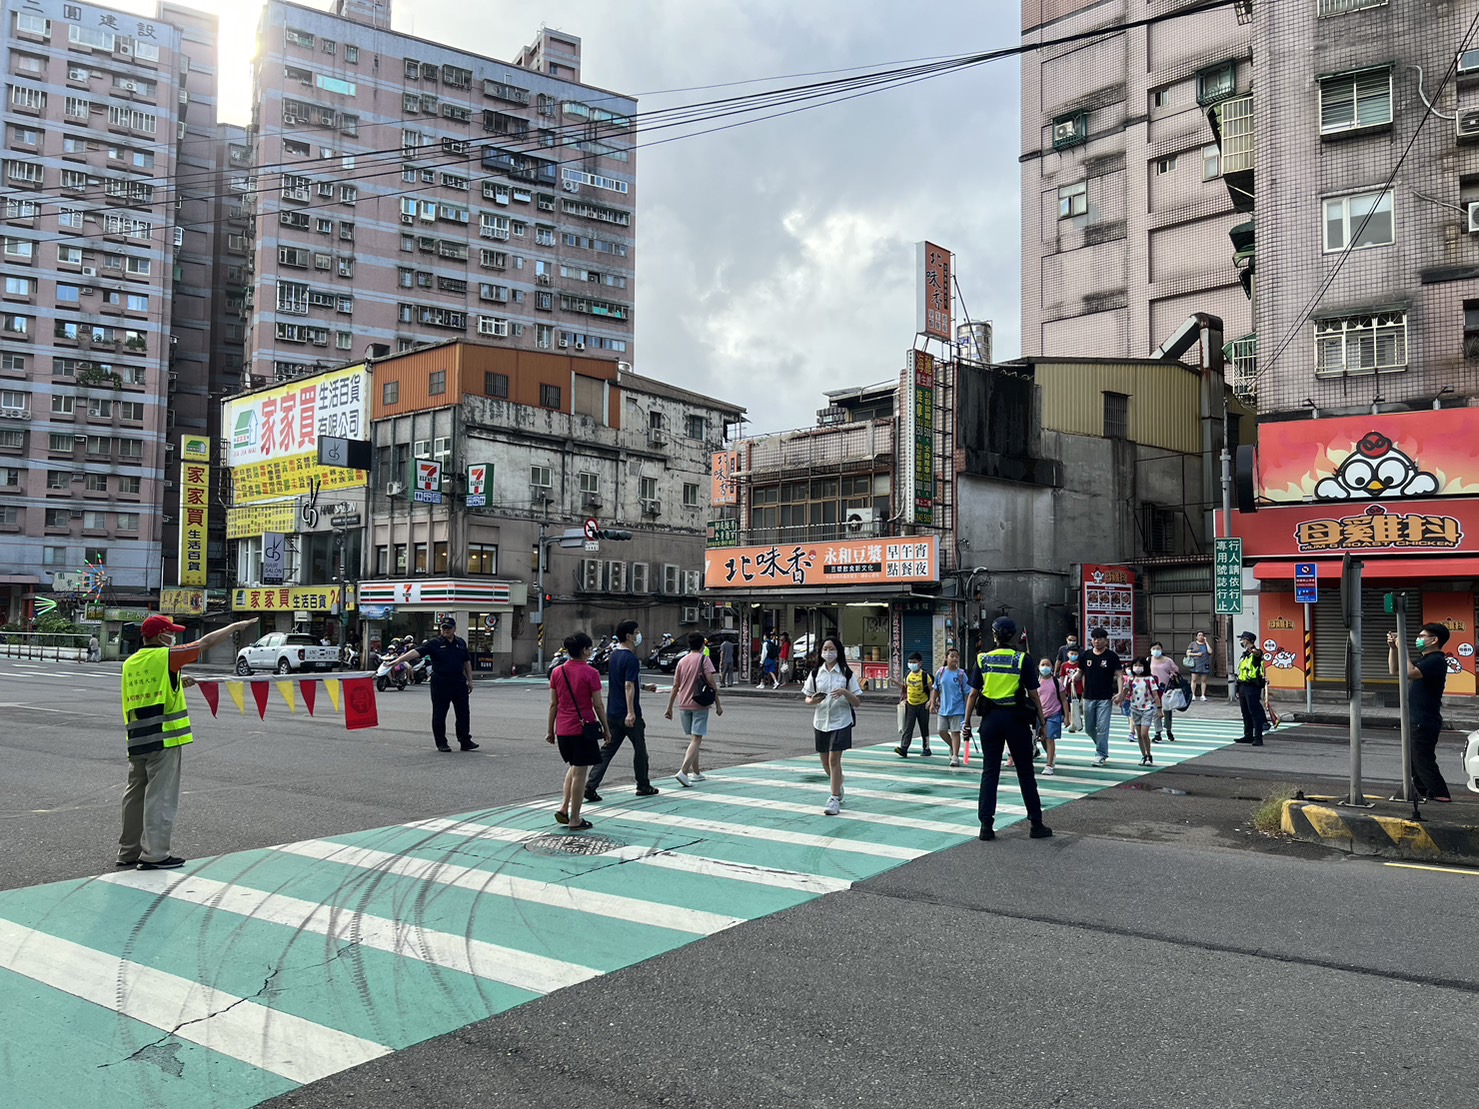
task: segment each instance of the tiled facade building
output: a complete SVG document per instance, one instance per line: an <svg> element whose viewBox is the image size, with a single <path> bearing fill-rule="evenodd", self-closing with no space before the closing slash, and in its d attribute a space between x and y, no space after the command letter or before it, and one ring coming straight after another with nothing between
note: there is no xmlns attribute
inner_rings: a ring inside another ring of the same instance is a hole
<svg viewBox="0 0 1479 1109"><path fill-rule="evenodd" d="M332 13L272 0L264 8L256 64L251 173L242 173L244 191L255 194L255 236L233 244L250 250L249 350L251 382L277 381L370 353L403 351L422 344L466 336L519 349L631 359L635 255L635 100L582 84L579 38L546 29L510 63L389 30L390 0L339 0Z"/></svg>
<svg viewBox="0 0 1479 1109"><path fill-rule="evenodd" d="M6 73L0 264L5 281L0 317L0 616L17 619L27 599L50 588L53 575L102 561L118 596L141 596L176 579L175 441L186 431L209 433L214 268L212 230L216 214L216 18L166 3L150 17L87 4L29 0L5 13L1 42Z"/></svg>
<svg viewBox="0 0 1479 1109"><path fill-rule="evenodd" d="M1193 311L1220 314L1229 337L1251 331L1249 303L1233 266L1228 230L1245 220L1221 180L1229 159L1251 161L1253 149L1220 152L1208 124L1206 106L1251 86L1252 30L1230 6L1025 52L1022 56L1022 351L1024 356L1136 358L1149 356ZM1189 7L1189 0L1136 5L1123 0L1023 0L1023 42L1049 42Z"/></svg>

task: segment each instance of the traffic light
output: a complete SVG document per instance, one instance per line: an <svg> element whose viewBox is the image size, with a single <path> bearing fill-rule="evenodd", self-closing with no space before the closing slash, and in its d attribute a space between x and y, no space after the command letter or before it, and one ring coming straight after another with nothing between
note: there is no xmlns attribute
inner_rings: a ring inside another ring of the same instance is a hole
<svg viewBox="0 0 1479 1109"><path fill-rule="evenodd" d="M628 530L612 529L601 529L598 534L598 538L613 541L630 541L633 537L632 532Z"/></svg>
<svg viewBox="0 0 1479 1109"><path fill-rule="evenodd" d="M547 592L543 594L542 604L541 608L547 608L553 603L554 597L552 593Z"/></svg>

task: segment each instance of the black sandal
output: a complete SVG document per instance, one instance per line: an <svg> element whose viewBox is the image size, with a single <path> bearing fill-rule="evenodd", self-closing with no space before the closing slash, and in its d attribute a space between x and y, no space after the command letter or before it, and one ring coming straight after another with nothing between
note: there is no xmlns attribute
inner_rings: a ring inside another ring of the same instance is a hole
<svg viewBox="0 0 1479 1109"><path fill-rule="evenodd" d="M555 819L557 823L564 825L568 825L569 821L568 814L562 810L557 810L555 813Z"/></svg>
<svg viewBox="0 0 1479 1109"><path fill-rule="evenodd" d="M569 827L571 831L582 831L592 829L593 825L589 820L583 819L578 823L570 824Z"/></svg>

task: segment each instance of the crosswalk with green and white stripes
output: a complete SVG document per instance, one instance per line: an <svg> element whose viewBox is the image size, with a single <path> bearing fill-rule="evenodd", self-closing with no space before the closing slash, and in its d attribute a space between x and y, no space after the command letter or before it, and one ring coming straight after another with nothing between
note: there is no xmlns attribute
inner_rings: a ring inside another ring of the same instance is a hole
<svg viewBox="0 0 1479 1109"><path fill-rule="evenodd" d="M753 919L785 909L975 837L980 760L953 770L943 757L898 759L891 741L846 755L846 803L839 817L822 815L828 785L814 754L727 768L691 789L670 788L651 800L617 795L586 809L604 850L589 854L545 853L537 838L561 832L546 800L200 860L179 871L123 872L0 893L0 1084L7 1107L242 1107ZM1068 734L1059 745L1057 776L1038 778L1048 808L1145 775L1117 718L1111 765L1094 769L1088 739ZM1233 721L1179 721L1177 742L1156 747L1157 770L1222 747L1240 731ZM1023 818L1013 772L1004 769L997 828Z"/></svg>

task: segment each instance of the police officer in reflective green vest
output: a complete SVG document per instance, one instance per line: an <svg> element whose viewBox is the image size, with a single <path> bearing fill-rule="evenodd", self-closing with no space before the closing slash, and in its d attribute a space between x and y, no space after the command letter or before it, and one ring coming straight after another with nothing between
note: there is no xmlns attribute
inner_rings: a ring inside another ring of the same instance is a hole
<svg viewBox="0 0 1479 1109"><path fill-rule="evenodd" d="M981 711L980 737L983 754L983 769L979 798L980 840L994 840L994 820L1004 747L1010 751L1031 825L1031 838L1049 838L1053 833L1043 822L1042 808L1033 765L1032 725L1034 718L1040 730L1045 726L1038 691L1037 661L1014 646L1019 629L1010 617L997 617L992 626L995 648L978 654L966 711L966 737L969 742L969 722L977 706Z"/></svg>
<svg viewBox="0 0 1479 1109"><path fill-rule="evenodd" d="M1236 689L1243 721L1243 734L1236 742L1264 746L1264 735L1268 722L1264 707L1264 691L1266 684L1263 651L1258 645L1257 638L1251 631L1245 631L1239 636L1243 652L1238 664L1236 678Z"/></svg>
<svg viewBox="0 0 1479 1109"><path fill-rule="evenodd" d="M171 837L178 806L181 749L193 740L184 691L194 680L179 673L185 665L197 661L203 650L241 630L257 626L256 618L243 620L206 635L187 646L174 647L174 636L186 628L159 614L149 616L141 626L143 646L126 660L122 671L121 702L126 731L129 773L122 806L122 827L116 865L148 870L181 867L185 860L170 853Z"/></svg>

